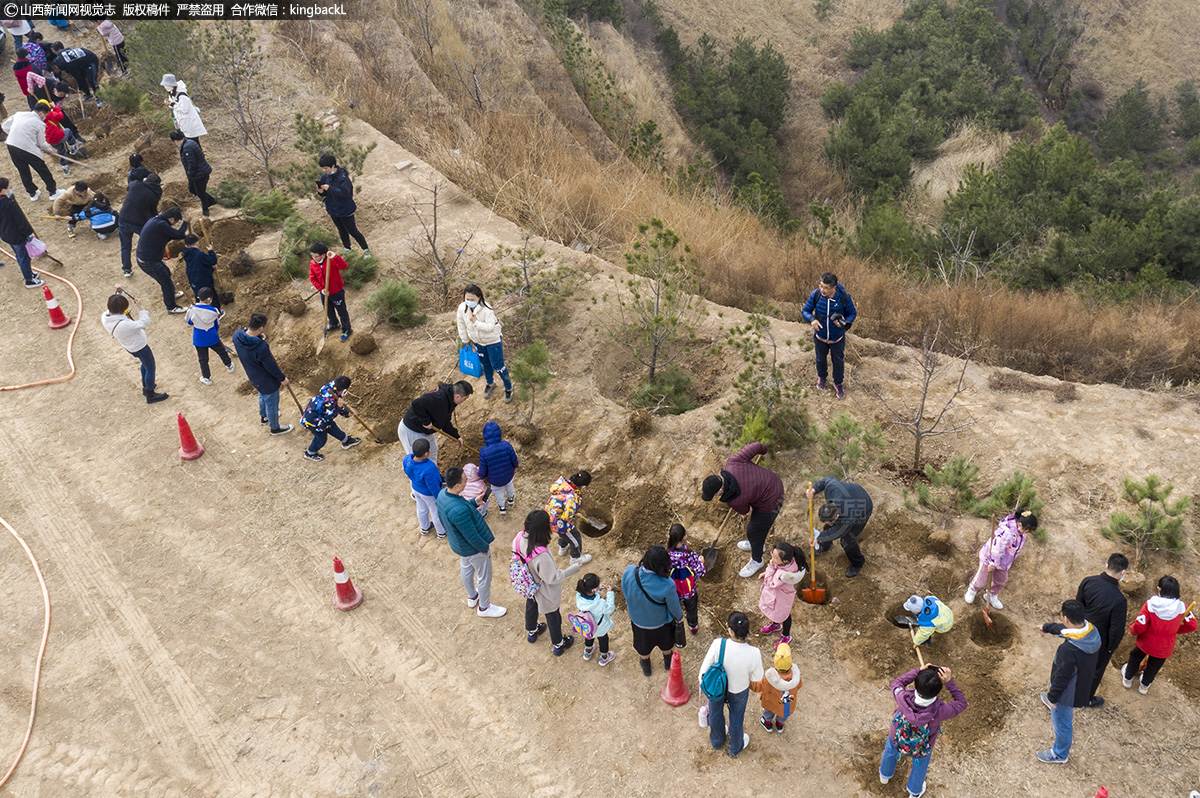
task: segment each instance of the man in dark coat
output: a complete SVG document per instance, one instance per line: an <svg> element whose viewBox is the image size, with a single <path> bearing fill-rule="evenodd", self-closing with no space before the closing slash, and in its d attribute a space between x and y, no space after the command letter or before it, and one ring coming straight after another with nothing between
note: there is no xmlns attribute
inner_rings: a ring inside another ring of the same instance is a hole
<svg viewBox="0 0 1200 798"><path fill-rule="evenodd" d="M171 208L146 222L140 233L136 253L139 268L158 282L162 291L163 300L168 312L172 314L186 313L186 309L176 304L176 300L183 292L176 292L170 271L164 261L164 252L170 240L180 240L185 238L189 222L184 221L177 230L171 226L182 219L182 212L177 208Z"/></svg>
<svg viewBox="0 0 1200 798"><path fill-rule="evenodd" d="M1035 628L1044 633L1056 635L1064 639L1056 651L1051 673L1049 691L1041 693L1041 700L1050 709L1055 738L1052 748L1035 752L1039 761L1050 764L1063 764L1067 762L1073 738L1073 713L1075 708L1089 706L1089 694L1100 645L1100 636L1093 624L1086 620L1083 602L1069 599L1062 604L1061 623L1039 624Z"/></svg>
<svg viewBox="0 0 1200 798"><path fill-rule="evenodd" d="M126 194L118 215L118 234L120 242L121 261L124 277L132 276L132 265L133 237L139 234L146 223L158 214L158 205L162 195L161 179L157 174L149 173L140 179L129 181Z"/></svg>
<svg viewBox="0 0 1200 798"><path fill-rule="evenodd" d="M26 288L36 288L42 286L45 282L32 270L31 261L26 249L26 243L33 237L34 232L24 213L15 200L8 178L0 178L0 238L13 250Z"/></svg>
<svg viewBox="0 0 1200 798"><path fill-rule="evenodd" d="M201 201L202 216L208 219L210 206L217 203L216 199L207 193L207 188L212 168L206 160L199 140L186 138L180 130L174 130L170 135L171 140L179 147L182 166L187 177L189 191Z"/></svg>
<svg viewBox="0 0 1200 798"><path fill-rule="evenodd" d="M398 437L408 454L412 454L412 443L419 438L425 438L430 444L429 459L436 464L437 448L436 431L440 430L463 445L461 435L453 423L453 411L473 393L473 387L466 380L451 384L440 384L436 390L425 393L412 401L409 409L398 426Z"/></svg>
<svg viewBox="0 0 1200 798"><path fill-rule="evenodd" d="M288 380L276 362L265 339L266 314L251 313L247 327L236 331L233 337L233 344L247 377L259 394L260 423L268 425L271 435L281 435L292 431L293 425L279 425L279 392L281 387L289 384Z"/></svg>
<svg viewBox="0 0 1200 798"><path fill-rule="evenodd" d="M764 545L768 534L781 508L784 497L784 487L781 479L773 472L753 462L755 457L766 454L767 448L759 441L747 445L729 457L720 475L710 475L702 482L702 500L709 501L720 492L719 499L740 515L750 515L746 530L746 539L738 543L739 549L751 552L751 560L738 572L741 577L748 578L764 566Z"/></svg>
<svg viewBox="0 0 1200 798"><path fill-rule="evenodd" d="M361 246L365 257L370 258L371 252L366 240L357 227L355 219L356 207L353 184L346 169L337 165L335 156L325 152L319 159L319 164L324 174L318 180L317 192L321 195L326 209L340 236L345 253L350 253L352 238Z"/></svg>
<svg viewBox="0 0 1200 798"><path fill-rule="evenodd" d="M84 48L72 48L64 49L62 42L55 42L50 48L55 57L51 64L52 69L64 71L71 75L74 79L83 95L84 100L93 100L93 93L98 87L98 76L99 60L97 55L93 52ZM97 108L103 107L103 102L96 100Z"/></svg>
<svg viewBox="0 0 1200 798"><path fill-rule="evenodd" d="M1108 559L1104 573L1087 577L1079 584L1076 599L1084 605L1086 619L1096 627L1101 641L1094 674L1091 683L1087 706L1096 708L1104 705L1104 698L1095 695L1113 654L1123 638L1126 628L1128 601L1120 587L1120 581L1124 578L1128 565L1127 556L1114 552Z"/></svg>
<svg viewBox="0 0 1200 798"><path fill-rule="evenodd" d="M805 494L811 499L817 493L824 493L825 501L818 513L818 518L824 525L824 529L816 538L818 556L830 550L834 540L839 540L850 564L845 574L848 579L857 576L865 562L857 541L873 511L873 503L868 493L860 485L850 482L842 482L832 477L819 479Z"/></svg>

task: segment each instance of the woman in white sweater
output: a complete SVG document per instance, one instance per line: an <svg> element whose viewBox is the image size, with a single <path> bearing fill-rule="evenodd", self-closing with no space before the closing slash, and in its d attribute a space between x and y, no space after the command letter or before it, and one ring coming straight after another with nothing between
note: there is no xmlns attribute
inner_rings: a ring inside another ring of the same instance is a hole
<svg viewBox="0 0 1200 798"><path fill-rule="evenodd" d="M749 744L749 735L743 731L744 716L750 691L757 688L765 675L760 650L746 642L750 629L749 617L744 613L735 611L730 614L728 622L729 638L714 640L703 661L699 671L702 686L704 673L719 660L723 666L727 679L727 688L724 696L718 700L710 700L708 716L711 744L714 750L722 750L727 738L725 726L725 706L729 706L729 754L734 758Z"/></svg>
<svg viewBox="0 0 1200 798"><path fill-rule="evenodd" d="M166 104L172 108L172 114L176 128L182 132L186 138L196 140L201 136L206 135L207 131L201 120L199 113L187 92L186 84L182 81L178 80L171 74L164 74L161 84L168 92Z"/></svg>
<svg viewBox="0 0 1200 798"><path fill-rule="evenodd" d="M504 359L501 330L501 324L492 308L486 303L482 289L473 283L464 289L464 301L458 306L456 318L459 335L463 346L470 344L481 358L486 384L483 398L488 399L494 390L494 373L499 375L505 387L505 404L513 400L513 388Z"/></svg>
<svg viewBox="0 0 1200 798"><path fill-rule="evenodd" d="M107 309L102 315L102 323L105 328L129 353L140 361L143 392L148 405L168 399L168 394L155 391L156 379L155 362L153 354L149 346L145 329L150 324L150 314L142 308L137 319L133 319L129 311L129 298L123 293L113 294L108 300ZM134 300L136 304L140 305L140 301Z"/></svg>

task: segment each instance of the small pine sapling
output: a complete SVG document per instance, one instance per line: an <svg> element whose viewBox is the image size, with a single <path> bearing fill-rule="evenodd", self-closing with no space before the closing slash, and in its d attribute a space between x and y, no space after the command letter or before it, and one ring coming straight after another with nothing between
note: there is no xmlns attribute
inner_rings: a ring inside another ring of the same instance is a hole
<svg viewBox="0 0 1200 798"><path fill-rule="evenodd" d="M497 278L491 282L495 289L507 296L515 297L518 303L508 317L505 330L506 336L515 335L528 344L564 319L567 313L565 302L583 282L583 275L576 269L548 261L545 257L545 250L532 245L532 234L523 231L519 249L500 244L490 257L500 265Z"/></svg>
<svg viewBox="0 0 1200 798"><path fill-rule="evenodd" d="M1169 499L1175 487L1171 482L1164 483L1157 475L1151 474L1141 481L1124 478L1122 482L1122 500L1134 506L1133 512L1120 511L1114 512L1102 532L1106 537L1132 543L1135 547L1135 562L1142 566L1147 564L1146 552L1150 550L1166 550L1178 553L1185 547L1187 541L1182 529L1183 517L1191 507L1191 497L1185 497L1173 502Z"/></svg>
<svg viewBox="0 0 1200 798"><path fill-rule="evenodd" d="M549 367L550 354L545 341L536 341L519 350L509 365L511 378L515 387L517 401L529 401L529 406L523 426L534 429L533 419L538 391L545 391L553 374ZM548 400L552 401L554 397L553 393Z"/></svg>
<svg viewBox="0 0 1200 798"><path fill-rule="evenodd" d="M378 312L381 320L395 329L403 329L418 326L426 321L427 315L419 312L419 297L417 291L411 286L401 281L385 279L380 288L371 293L365 304L366 310Z"/></svg>
<svg viewBox="0 0 1200 798"><path fill-rule="evenodd" d="M988 496L981 499L971 510L974 515L985 518L1001 518L1018 510L1027 510L1039 516L1039 528L1031 533L1037 541L1045 541L1047 537L1045 521L1041 517L1045 505L1038 497L1034 486L1035 478L1020 471L1014 471L1011 477L993 487Z"/></svg>
<svg viewBox="0 0 1200 798"><path fill-rule="evenodd" d="M838 473L843 480L850 479L858 470L860 466L873 460L876 452L882 447L884 440L880 425L873 421L865 427L845 412L840 412L819 437L820 457L826 472Z"/></svg>
<svg viewBox="0 0 1200 798"><path fill-rule="evenodd" d="M965 456L952 457L941 469L935 469L931 464L926 464L924 472L929 484L919 482L914 485L918 505L945 515L961 515L971 510L976 504L974 486L978 479L980 466L971 464Z"/></svg>

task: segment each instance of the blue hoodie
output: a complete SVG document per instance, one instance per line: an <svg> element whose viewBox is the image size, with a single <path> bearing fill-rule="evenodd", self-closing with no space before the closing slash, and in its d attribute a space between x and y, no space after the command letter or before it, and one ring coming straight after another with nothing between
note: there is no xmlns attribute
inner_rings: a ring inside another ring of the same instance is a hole
<svg viewBox="0 0 1200 798"><path fill-rule="evenodd" d="M833 297L827 298L822 296L819 290L814 290L803 305L802 316L805 321L811 323L815 318L821 322L821 328L815 333L815 337L831 343L842 340L850 324L856 319L857 311L851 297L842 284L838 283ZM841 313L845 319L843 327L830 324L828 317L835 313Z"/></svg>
<svg viewBox="0 0 1200 798"><path fill-rule="evenodd" d="M354 188L349 175L344 167L338 166L332 174L322 175L319 179L318 184L328 186L322 197L327 212L331 218L342 218L353 216L356 211L356 204L353 198L354 194Z"/></svg>
<svg viewBox="0 0 1200 798"><path fill-rule="evenodd" d="M278 392L285 377L275 360L264 338L250 335L245 328L240 328L234 334L233 339L234 347L249 381L260 394L270 395Z"/></svg>
<svg viewBox="0 0 1200 798"><path fill-rule="evenodd" d="M403 470L410 480L414 491L425 496L435 498L441 490L443 481L436 463L427 456L423 460L418 460L411 454L407 454L403 461Z"/></svg>
<svg viewBox="0 0 1200 798"><path fill-rule="evenodd" d="M482 434L484 443L479 452L479 476L494 487L505 486L512 482L519 462L511 443L502 439L502 430L498 423L490 421L484 425Z"/></svg>
<svg viewBox="0 0 1200 798"><path fill-rule="evenodd" d="M1052 668L1048 700L1056 705L1061 699L1074 708L1089 706L1091 687L1101 641L1099 633L1091 622L1085 621L1084 627L1075 629L1068 628L1061 624L1044 624L1042 628L1044 632L1061 636L1064 641L1057 649Z"/></svg>

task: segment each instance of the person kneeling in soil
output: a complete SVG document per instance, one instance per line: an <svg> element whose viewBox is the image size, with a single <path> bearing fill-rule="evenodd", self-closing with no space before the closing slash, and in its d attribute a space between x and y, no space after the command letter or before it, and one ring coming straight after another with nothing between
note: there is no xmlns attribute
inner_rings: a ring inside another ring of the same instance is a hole
<svg viewBox="0 0 1200 798"><path fill-rule="evenodd" d="M1150 685L1165 662L1174 652L1177 635L1197 631L1198 621L1180 599L1180 590L1178 582L1173 576L1165 575L1158 581L1157 594L1145 603L1129 629L1130 633L1137 641L1130 653L1128 661L1121 671L1124 688L1132 688L1133 676L1138 670L1143 660L1148 658L1148 662L1139 679L1138 689L1140 694L1147 694Z"/></svg>
<svg viewBox="0 0 1200 798"><path fill-rule="evenodd" d="M319 452L330 435L342 442L342 449L348 449L360 443L362 439L350 436L339 428L336 422L338 416L349 417L349 410L342 403L342 398L351 384L351 378L341 375L324 386L309 402L303 414L302 425L313 433L313 439L304 454L305 459L319 462L325 458Z"/></svg>
<svg viewBox="0 0 1200 798"><path fill-rule="evenodd" d="M682 524L674 524L669 528L668 543L668 552L671 564L671 579L675 584L677 593L685 612L690 632L694 635L698 634L698 600L697 583L706 573L703 557L689 548L686 542L687 531Z"/></svg>
<svg viewBox="0 0 1200 798"><path fill-rule="evenodd" d="M592 556L582 554L581 545L581 535L578 529L580 494L591 483L592 477L588 471L579 471L568 478L559 478L552 486L549 499L545 507L558 538L559 556L570 553L570 564L581 565L591 562Z"/></svg>
<svg viewBox="0 0 1200 798"><path fill-rule="evenodd" d="M565 569L559 569L548 549L550 541L550 520L546 511L536 510L526 516L524 530L517 534L513 542L513 550L523 561L538 585L534 597L526 599L525 620L528 642L535 643L540 635L549 628L554 656L560 656L573 645L574 637L570 635L563 636L560 606L563 581L578 572L581 566L574 564ZM545 615L546 623L538 623L539 614Z"/></svg>
<svg viewBox="0 0 1200 798"><path fill-rule="evenodd" d="M763 581L760 596L759 607L769 622L759 630L765 635L781 632L777 645L791 643L791 612L796 596L796 587L807 574L807 562L803 553L796 550L791 544L781 541L776 544L766 570L760 577Z"/></svg>
<svg viewBox="0 0 1200 798"><path fill-rule="evenodd" d="M614 591L611 587L600 582L599 577L593 573L589 573L577 582L576 605L579 615L569 614L574 629L577 624L587 632L583 633L585 646L583 656L584 660L591 660L594 650L594 642L599 644L599 666L606 666L615 659L615 654L609 651L609 633L614 625L612 618L616 608ZM598 595L602 591L607 593L605 597Z"/></svg>
<svg viewBox="0 0 1200 798"><path fill-rule="evenodd" d="M930 596L923 599L917 595L913 595L903 603L904 609L914 614L918 625L918 629L915 635L915 644L920 645L926 644L935 633L946 634L951 630L954 622L954 616L952 610L938 598Z"/></svg>
<svg viewBox="0 0 1200 798"><path fill-rule="evenodd" d="M766 670L764 678L760 684L760 701L763 708L760 724L767 732L783 733L785 722L794 710L796 691L801 685L801 677L794 667L789 643L780 643L776 649L774 657L774 668Z"/></svg>
<svg viewBox="0 0 1200 798"><path fill-rule="evenodd" d="M992 537L979 551L980 564L963 598L968 604L973 603L978 590L990 591L984 593L984 597L997 611L1004 608L997 595L1007 583L1009 570L1025 543L1026 535L1038 528L1038 518L1031 511L1020 511L1008 516L999 523Z"/></svg>
<svg viewBox="0 0 1200 798"><path fill-rule="evenodd" d="M930 664L921 669L908 671L890 682L897 707L885 744L879 771L880 782L886 785L895 774L898 759L902 754L912 758L912 768L906 785L910 798L917 798L925 792L927 773L932 752L940 732L941 723L962 713L968 706L967 699L953 680L951 669ZM944 686L949 691L953 700L947 703L938 696Z"/></svg>

